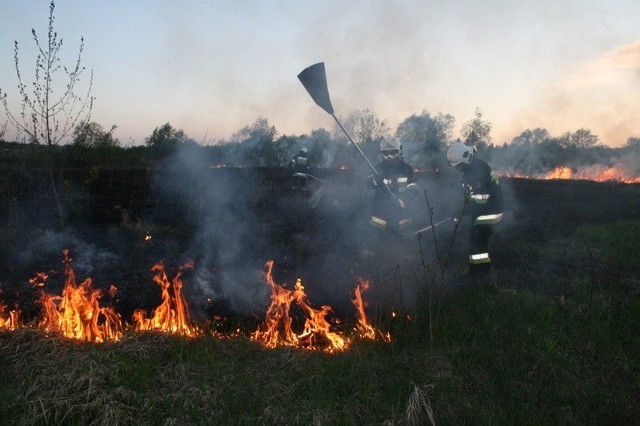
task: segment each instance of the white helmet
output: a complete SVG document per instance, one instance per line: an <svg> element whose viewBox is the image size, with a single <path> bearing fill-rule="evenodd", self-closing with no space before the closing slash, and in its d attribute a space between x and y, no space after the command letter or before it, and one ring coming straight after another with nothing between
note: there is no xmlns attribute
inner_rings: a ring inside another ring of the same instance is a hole
<svg viewBox="0 0 640 426"><path fill-rule="evenodd" d="M300 152L306 154L308 153L308 149L305 147L304 147L300 149Z"/></svg>
<svg viewBox="0 0 640 426"><path fill-rule="evenodd" d="M383 138L380 144L380 149L381 157L386 160L390 160L398 158L401 154L402 150L401 144L398 138L391 136Z"/></svg>
<svg viewBox="0 0 640 426"><path fill-rule="evenodd" d="M461 142L455 142L451 144L447 152L447 159L450 166L456 166L462 163L469 164L471 161L476 148L468 146Z"/></svg>

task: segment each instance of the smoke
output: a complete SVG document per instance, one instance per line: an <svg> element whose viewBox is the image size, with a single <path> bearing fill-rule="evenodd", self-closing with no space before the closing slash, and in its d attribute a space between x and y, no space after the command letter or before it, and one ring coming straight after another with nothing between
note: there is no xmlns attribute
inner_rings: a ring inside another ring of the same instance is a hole
<svg viewBox="0 0 640 426"><path fill-rule="evenodd" d="M346 170L311 167L314 178L310 182L310 194L306 196L290 190L287 168L248 168L236 167L212 168L202 150L191 145L180 145L174 155L158 168L154 184L158 197L178 203L181 210L179 217L187 221L189 240L181 255L196 262L191 279L194 285L184 287L193 309L203 313L212 311L248 315L261 315L269 304L270 290L263 280L263 270L267 261L274 260L274 278L277 284L292 286L296 279L301 279L311 303L331 306L335 312L348 317L353 308L351 303L358 276L372 281L372 292L378 307L414 306L419 291L425 287L424 273L413 269L420 266L420 256L433 263L438 252L430 232L419 241L418 237L400 240L387 233L373 243L378 261L374 263L363 257L364 250L377 233L370 223L373 192L366 184L367 174ZM452 169L437 174L430 171L416 174L421 190L413 200L405 199L416 229L428 226L433 214L433 223L460 216L465 200L460 187L461 176ZM437 227L437 242L442 248L455 243L457 253L459 244L466 242L466 235L462 229L453 242L454 221L450 220ZM519 208L511 203L507 210L502 227L507 229L515 223L513 212ZM300 142L313 153L319 140L311 137ZM503 183L505 198L514 199L508 181Z"/></svg>
<svg viewBox="0 0 640 426"><path fill-rule="evenodd" d="M196 286L191 297L196 308L204 308L209 304L224 304L237 313L249 314L255 309L265 308L268 301L266 286L260 284L262 266L266 260L265 255L269 251L265 231L255 220L255 209L251 204L256 201L254 169L244 168L213 169L198 147L180 145L175 154L167 162L154 177L154 187L160 196L179 202L180 216L186 218L191 236L189 244L183 255L195 261L193 275ZM231 158L226 158L231 162L236 162Z"/></svg>
<svg viewBox="0 0 640 426"><path fill-rule="evenodd" d="M274 260L274 278L278 284L291 286L300 277L311 302L331 306L335 312L344 313L352 309L351 300L357 282L355 276L363 271L360 262L362 244L372 230L369 222L372 193L367 189L365 177L336 169L311 169L316 176L310 183L311 193L307 196L290 190L286 168L211 168L199 149L188 146L181 146L155 177L154 185L159 197L179 201L182 205L182 216L186 216L191 235L188 246L182 255L196 261L191 280L195 283L188 296L193 307L199 310L230 311L242 315L261 314L269 303L270 289L263 281L263 268L267 261ZM392 264L402 257L392 245L381 242L379 250ZM382 289L382 303L390 303L390 294L397 290L392 284ZM412 253L417 254L417 245L408 244ZM380 264L373 272L380 273Z"/></svg>
<svg viewBox="0 0 640 426"><path fill-rule="evenodd" d="M31 233L29 239L23 242L17 242L13 267L19 270L24 268L24 273L29 274L36 272L53 270L64 271L63 260L63 249L69 250L69 255L72 261L72 266L77 275L84 278L103 276L105 271L122 260L119 255L105 248L98 247L94 242L86 242L78 230L71 228L66 228L59 231L48 229L37 234Z"/></svg>

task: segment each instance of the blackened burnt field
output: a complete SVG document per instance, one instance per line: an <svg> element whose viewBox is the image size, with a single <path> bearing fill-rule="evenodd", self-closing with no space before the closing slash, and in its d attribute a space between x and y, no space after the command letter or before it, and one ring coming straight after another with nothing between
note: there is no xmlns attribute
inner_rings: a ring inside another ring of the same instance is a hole
<svg viewBox="0 0 640 426"><path fill-rule="evenodd" d="M113 303L125 319L137 308L152 310L159 302L160 293L152 281L151 267L162 259L170 270L192 260L196 266L184 274L185 292L194 319L206 320L215 315L261 316L269 301L269 291L262 278L263 267L269 259L275 262L275 279L281 284L292 285L296 278L302 279L311 304L332 306L338 316L353 317L351 301L358 276L372 281L372 309L410 309L424 276L423 258L428 263L436 262L436 241L440 249L452 247L448 278L451 289L465 282L466 223L463 219L456 232L452 221L438 226L435 233L395 244L392 237L383 242L375 262L361 261L361 244L368 231L370 192L363 176L344 170L314 170L310 196L302 196L291 191L285 169L167 167L154 169L108 169L64 173L67 225L55 225L53 204L40 177L27 176L5 184L0 265L1 298L9 305L19 304L26 318L38 316L37 291L28 282L37 272L49 272L48 292L60 292L64 283L62 249L71 250L72 265L79 279L92 278L95 287L118 286L118 295L104 303ZM640 185L576 180L544 180L501 178L505 201L505 220L496 228L492 243L492 256L500 285L529 287L539 291L554 291L546 286L552 274L568 274L583 266L580 261L558 258L555 264L540 265L534 251L522 247L545 247L573 234L581 225L637 219L640 208ZM460 214L463 204L459 175L448 171L444 173L417 173L421 190L418 215L428 226L431 210L433 223Z"/></svg>

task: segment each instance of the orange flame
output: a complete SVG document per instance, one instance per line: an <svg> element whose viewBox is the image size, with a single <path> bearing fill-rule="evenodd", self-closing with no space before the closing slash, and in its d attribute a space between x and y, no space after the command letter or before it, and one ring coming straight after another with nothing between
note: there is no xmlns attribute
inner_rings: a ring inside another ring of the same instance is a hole
<svg viewBox="0 0 640 426"><path fill-rule="evenodd" d="M195 336L200 333L197 327L192 325L189 316L187 304L182 295L183 284L182 279L183 271L187 269L192 269L194 265L192 261L181 266L173 280L169 280L165 271L164 263L160 261L152 267L152 271L156 272L153 278L154 282L160 286L162 293L162 303L155 309L151 318L147 318L145 310L139 309L133 313L133 319L135 323L135 329L139 331L146 331L150 330L161 331L189 336Z"/></svg>
<svg viewBox="0 0 640 426"><path fill-rule="evenodd" d="M363 338L374 340L381 340L387 342L391 342L391 337L389 333L383 333L379 330L375 328L369 323L365 310L366 304L362 297L363 291L369 290L369 282L363 278L357 277L358 284L355 290L355 299L351 299L357 311L357 317L356 332Z"/></svg>
<svg viewBox="0 0 640 426"><path fill-rule="evenodd" d="M312 349L321 348L328 344L327 351L332 352L346 349L348 345L348 340L344 337L330 330L331 324L326 320L326 316L331 310L331 306L323 306L319 309L314 309L307 303L306 296L300 278L296 282L296 301L298 305L302 307L308 316L305 321L304 329L302 333L298 336L300 340L307 348Z"/></svg>
<svg viewBox="0 0 640 426"><path fill-rule="evenodd" d="M601 181L617 181L623 183L640 183L640 177L628 177L625 173L618 169L613 167L605 170L600 173L594 180Z"/></svg>
<svg viewBox="0 0 640 426"><path fill-rule="evenodd" d="M302 281L298 278L292 291L276 283L273 278L273 261L268 261L264 272L265 280L271 288L271 303L267 309L264 322L249 337L267 347L288 346L311 350L319 350L332 353L348 349L354 339L332 330L340 321L327 319L333 308L326 306L316 309L309 304ZM103 291L92 288L92 279L88 278L80 284L76 284L76 275L71 265L72 261L68 250L64 249L65 281L62 295L47 294L42 288L37 290L40 295L37 301L42 307L41 318L36 326L45 331L59 333L65 337L94 342L103 342L109 340L118 340L122 337L125 324L113 307L100 307L99 302ZM185 335L191 337L203 334L200 329L191 324L187 304L182 295L184 270L193 268L193 261L181 266L173 279L169 279L165 271L164 262L160 261L150 269L155 272L154 281L161 288L162 300L149 319L142 308L133 313L133 328L138 331L159 331ZM358 312L356 337L390 342L391 337L374 328L368 321L365 311L366 305L361 294L370 287L366 280L358 278L358 284L352 301ZM7 313L7 304L0 300L0 329L14 330L22 326L20 319L21 311L17 308ZM49 278L56 270L49 273L38 273L29 282L35 287L45 287ZM230 333L212 332L215 337L226 338L245 335L239 328ZM108 290L111 299L116 297L117 288L112 284ZM291 314L292 308L300 319Z"/></svg>
<svg viewBox="0 0 640 426"><path fill-rule="evenodd" d="M600 167L594 166L579 170L564 166L560 166L547 173L539 175L529 176L517 173L505 173L500 175L506 177L534 179L546 180L559 179L586 180L590 180L600 182L609 182L611 181L623 183L640 183L640 177L631 176L618 167Z"/></svg>
<svg viewBox="0 0 640 426"><path fill-rule="evenodd" d="M20 309L9 310L8 315L4 312L6 312L8 307L4 302L0 301L0 329L5 330L15 330L21 326L20 321Z"/></svg>
<svg viewBox="0 0 640 426"><path fill-rule="evenodd" d="M272 277L273 261L268 261L264 272L265 280L272 290L271 297L271 303L266 311L265 320L251 336L252 340L259 341L267 347L272 348L279 346L289 346L302 347L308 349L320 349L330 352L334 352L347 349L349 342L347 338L331 330L331 325L326 317L331 310L330 306L323 306L319 309L314 309L308 304L306 294L300 278L296 282L294 290L288 290L276 283ZM297 335L292 328L293 318L290 314L291 304L293 300L302 309L306 317L303 331Z"/></svg>
<svg viewBox="0 0 640 426"><path fill-rule="evenodd" d="M29 283L34 287L43 287L49 277L47 273L43 272L38 272L35 277L29 279Z"/></svg>
<svg viewBox="0 0 640 426"><path fill-rule="evenodd" d="M572 169L568 167L558 167L547 174L540 177L542 179L548 180L553 179L574 179L574 173Z"/></svg>
<svg viewBox="0 0 640 426"><path fill-rule="evenodd" d="M122 335L122 323L119 315L113 307L99 307L99 300L102 296L101 290L92 288L92 279L88 278L80 284L76 285L76 275L71 266L71 259L68 251L63 249L66 278L62 296L48 294L42 291L38 301L43 307L43 319L39 325L47 331L59 332L66 337L95 342L102 342L106 340L118 340ZM39 274L37 278L43 279L44 275Z"/></svg>

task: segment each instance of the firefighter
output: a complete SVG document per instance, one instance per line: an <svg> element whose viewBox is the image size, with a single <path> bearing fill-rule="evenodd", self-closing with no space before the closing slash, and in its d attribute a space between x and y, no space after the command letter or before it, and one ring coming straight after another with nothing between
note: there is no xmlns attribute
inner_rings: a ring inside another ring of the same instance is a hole
<svg viewBox="0 0 640 426"><path fill-rule="evenodd" d="M299 151L291 160L289 163L289 169L291 173L291 188L296 191L300 191L304 192L308 191L309 168L308 151L307 147L302 147Z"/></svg>
<svg viewBox="0 0 640 426"><path fill-rule="evenodd" d="M474 281L489 287L496 287L491 278L491 259L489 253L489 240L492 233L492 227L503 219L503 205L502 194L498 178L493 174L490 165L475 156L476 148L458 141L451 144L447 152L448 164L462 172L462 189L467 204L465 209L469 214L471 220L468 244L469 273Z"/></svg>
<svg viewBox="0 0 640 426"><path fill-rule="evenodd" d="M376 229L378 238L374 238L375 242L367 243L363 254L368 258L375 253L375 247L381 243L380 237L384 238L385 236L404 237L411 235L413 227L411 206L417 198L419 192L414 173L413 168L403 160L401 143L396 137L387 137L382 140L380 146L380 154L381 160L375 167L379 175L371 175L368 179L369 186L375 190L373 198L371 215L369 223Z"/></svg>

